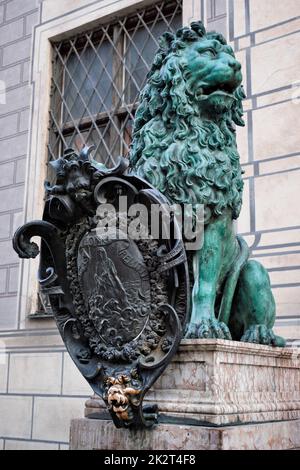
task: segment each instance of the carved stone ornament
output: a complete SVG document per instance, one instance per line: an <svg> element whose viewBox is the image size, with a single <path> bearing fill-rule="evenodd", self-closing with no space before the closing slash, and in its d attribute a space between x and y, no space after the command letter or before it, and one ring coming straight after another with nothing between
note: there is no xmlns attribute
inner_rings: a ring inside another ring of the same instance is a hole
<svg viewBox="0 0 300 470"><path fill-rule="evenodd" d="M114 168L109 169L91 159L90 148L84 147L78 155L73 149L67 149L62 157L50 163L56 173L55 185L46 184L47 196L43 220L26 223L16 231L13 242L14 248L21 258L34 258L39 252L38 246L29 240L34 236L42 237L39 276L40 290L49 297L58 328L69 353L78 368L95 392L102 397L117 427L139 427L150 426L157 421L157 409L155 405L142 408L144 394L162 373L176 351L182 335L189 303L189 283L186 256L182 240L174 235L178 229L175 218L171 221L170 239L143 237L142 231L139 239L133 239L125 232L133 218L129 212L133 204L142 203L149 212L154 203L164 210L167 200L148 183L140 178L126 173L128 162L121 157ZM120 196L127 196L127 207L125 212L120 206ZM106 211L107 203L116 210ZM106 223L98 225L106 217Z"/></svg>

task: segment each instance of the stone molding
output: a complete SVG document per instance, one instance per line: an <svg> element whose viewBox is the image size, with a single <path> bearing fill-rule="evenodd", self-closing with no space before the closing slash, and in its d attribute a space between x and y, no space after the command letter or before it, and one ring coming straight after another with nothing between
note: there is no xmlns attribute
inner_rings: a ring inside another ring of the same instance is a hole
<svg viewBox="0 0 300 470"><path fill-rule="evenodd" d="M178 451L189 450L293 450L300 448L300 420L265 423L251 425L229 426L218 428L212 427L185 425L161 424L151 430L145 430L131 431L123 429L116 429L111 421L90 419L76 419L71 422L70 443L70 450L164 450L169 451L174 450Z"/></svg>
<svg viewBox="0 0 300 470"><path fill-rule="evenodd" d="M22 223L32 220L37 220L42 218L44 202L44 182L47 172L47 151L52 65L51 61L52 53L51 42L58 41L93 27L101 22L107 22L119 15L126 14L134 11L138 8L144 8L152 4L154 0L103 0L99 2L91 2L77 0L78 8L44 22L35 28L33 40L31 77L32 97L31 107L32 111L29 134L28 157L25 190L24 215ZM38 271L39 259L22 261L20 267L20 280L18 300L18 310L20 314L20 328L28 328L29 324L25 316L36 311L37 307L37 295L38 287L36 275ZM191 0L183 0L183 7L187 9ZM55 5L55 15L59 15L59 6Z"/></svg>

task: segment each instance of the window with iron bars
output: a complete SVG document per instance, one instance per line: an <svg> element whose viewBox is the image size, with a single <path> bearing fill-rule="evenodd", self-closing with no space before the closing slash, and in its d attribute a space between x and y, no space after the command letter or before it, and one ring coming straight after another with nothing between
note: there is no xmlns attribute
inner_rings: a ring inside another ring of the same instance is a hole
<svg viewBox="0 0 300 470"><path fill-rule="evenodd" d="M118 155L127 156L131 139L132 125L140 91L144 84L155 53L158 47L158 38L164 31L176 31L182 24L182 0L160 1L145 9L103 25L59 43L53 43L53 69L50 119L49 160L56 158L69 146L79 150L84 144L96 146L92 157L110 167Z"/></svg>
<svg viewBox="0 0 300 470"><path fill-rule="evenodd" d="M51 96L48 154L50 161L59 157L68 146L80 150L84 144L96 146L92 157L108 166L113 165L116 158L120 155L127 156L131 140L132 126L140 92L143 87L155 53L158 48L158 38L166 31L175 31L182 26L182 0L168 0L157 2L143 10L124 16L58 43L53 43L53 70ZM51 308L48 297L40 292L38 302L38 312L29 316L33 318L43 318L51 316ZM49 180L51 176L49 167Z"/></svg>

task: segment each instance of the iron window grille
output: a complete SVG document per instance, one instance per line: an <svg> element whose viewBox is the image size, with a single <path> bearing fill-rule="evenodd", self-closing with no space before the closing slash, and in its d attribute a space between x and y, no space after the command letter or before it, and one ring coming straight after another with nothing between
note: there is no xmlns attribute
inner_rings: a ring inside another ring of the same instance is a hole
<svg viewBox="0 0 300 470"><path fill-rule="evenodd" d="M144 84L155 53L158 47L158 38L165 31L174 31L182 25L182 0L159 1L148 8L120 18L108 24L103 24L95 29L76 36L59 43L53 43L53 69L50 117L49 160L56 158L68 147L81 148L84 144L95 145L94 159L111 166L118 155L127 156L131 139L132 125L140 91Z"/></svg>

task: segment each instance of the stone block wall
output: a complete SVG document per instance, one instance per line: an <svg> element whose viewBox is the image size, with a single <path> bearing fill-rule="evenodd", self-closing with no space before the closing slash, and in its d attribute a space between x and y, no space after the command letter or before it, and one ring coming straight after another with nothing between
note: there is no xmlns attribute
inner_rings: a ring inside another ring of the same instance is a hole
<svg viewBox="0 0 300 470"><path fill-rule="evenodd" d="M30 73L34 27L40 23L44 11L44 16L57 8L58 1L51 0L43 2L39 0L0 0L0 449L47 449L52 450L68 448L70 419L83 415L85 401L92 391L75 367L66 352L53 321L31 321L25 328L20 322L18 307L19 260L12 248L11 238L16 228L23 223L22 217L25 201L26 157L28 153L28 132L30 120L30 108L32 88L30 81ZM63 2L66 11L70 10L70 2L75 9L81 6L79 1Z"/></svg>
<svg viewBox="0 0 300 470"><path fill-rule="evenodd" d="M34 335L30 332L0 336L0 345L5 340L6 350L0 353L0 438L0 448L10 449L14 448L21 449L65 449L69 441L69 425L72 418L82 417L86 398L92 394L89 386L79 373L62 344L60 337L55 331L41 331L36 330Z"/></svg>
<svg viewBox="0 0 300 470"><path fill-rule="evenodd" d="M19 260L12 248L11 241L12 234L22 220L22 213L24 202L24 189L30 108L31 89L29 83L29 74L33 26L39 22L40 16L40 2L36 0L13 0L0 2L0 330L7 330L18 328L17 298L18 282L18 270Z"/></svg>
<svg viewBox="0 0 300 470"><path fill-rule="evenodd" d="M244 235L252 249L252 257L263 263L268 270L277 307L276 331L288 339L290 343L296 345L300 337L300 209L299 202L300 150L299 118L300 108L300 52L298 47L300 36L300 3L296 0L285 0L277 3L271 0L229 0L229 38L243 67L244 80L247 97L245 104L246 116L246 127L237 129L239 150L245 174L244 206L238 224L238 231Z"/></svg>

